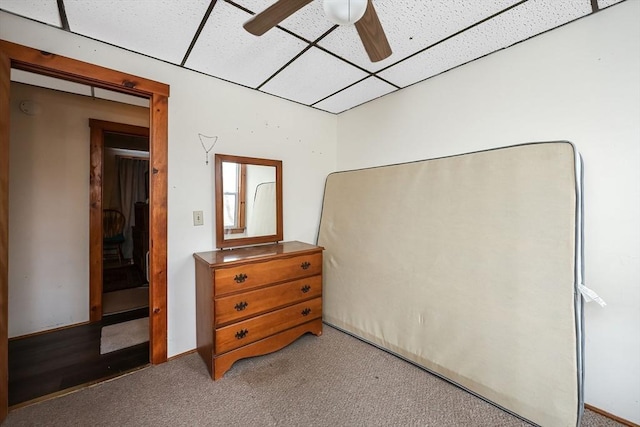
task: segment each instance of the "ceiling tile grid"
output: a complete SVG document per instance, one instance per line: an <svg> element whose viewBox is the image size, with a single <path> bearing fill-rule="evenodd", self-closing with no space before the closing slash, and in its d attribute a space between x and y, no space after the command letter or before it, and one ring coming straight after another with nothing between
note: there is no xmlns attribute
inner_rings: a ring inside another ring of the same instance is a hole
<svg viewBox="0 0 640 427"><path fill-rule="evenodd" d="M194 34L198 28L209 5L210 0L141 0L137 1L125 0L63 0L69 23L70 31L136 52L176 64L180 64L192 40Z"/></svg>
<svg viewBox="0 0 640 427"><path fill-rule="evenodd" d="M325 17L323 10L321 1L314 1L280 23L280 26L300 36L309 41L314 41L335 25ZM242 6L255 13L261 12L275 2L271 1L259 0L236 0L235 3Z"/></svg>
<svg viewBox="0 0 640 427"><path fill-rule="evenodd" d="M270 30L261 37L257 37L249 33L242 28L242 24L252 16L248 13L227 3L219 1L214 8L210 16L185 63L185 67L253 88L257 88L289 61L305 49L307 44L277 28Z"/></svg>
<svg viewBox="0 0 640 427"><path fill-rule="evenodd" d="M314 0L259 37L249 34L241 25L279 0L0 0L1 10L64 29L65 14L69 25L68 31L247 87L332 113L339 113L507 47L602 9L629 0L372 0L393 52L390 57L378 62L370 62L354 25L336 26L325 17L321 0Z"/></svg>
<svg viewBox="0 0 640 427"><path fill-rule="evenodd" d="M342 26L322 40L319 45L367 70L374 72L393 64L453 34L511 6L521 0L443 0L439 1L405 1L399 2L379 1L375 3L380 20L393 51L389 58L373 63L368 58L354 26Z"/></svg>
<svg viewBox="0 0 640 427"><path fill-rule="evenodd" d="M405 87L504 48L585 15L591 12L590 2L561 2L554 0L530 0L478 25L379 73L380 76L401 87Z"/></svg>
<svg viewBox="0 0 640 427"><path fill-rule="evenodd" d="M344 90L337 93L313 105L315 107L322 110L333 113L340 113L368 101L395 91L397 88L376 77L370 77L353 85Z"/></svg>
<svg viewBox="0 0 640 427"><path fill-rule="evenodd" d="M354 67L315 47L312 47L259 89L265 92L308 105L313 104L354 83L368 76L368 74Z"/></svg>

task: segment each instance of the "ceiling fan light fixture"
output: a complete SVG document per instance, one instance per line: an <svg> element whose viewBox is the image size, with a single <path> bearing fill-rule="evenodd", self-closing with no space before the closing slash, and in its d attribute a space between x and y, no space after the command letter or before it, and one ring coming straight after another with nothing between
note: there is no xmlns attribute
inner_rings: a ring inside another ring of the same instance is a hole
<svg viewBox="0 0 640 427"><path fill-rule="evenodd" d="M353 24L362 18L367 8L368 0L323 0L323 8L327 18L336 24L341 25L348 25Z"/></svg>

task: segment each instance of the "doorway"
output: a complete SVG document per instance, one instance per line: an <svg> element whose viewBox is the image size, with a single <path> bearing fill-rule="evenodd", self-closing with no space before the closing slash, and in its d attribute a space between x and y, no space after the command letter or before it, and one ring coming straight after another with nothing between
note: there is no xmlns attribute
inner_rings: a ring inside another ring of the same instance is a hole
<svg viewBox="0 0 640 427"><path fill-rule="evenodd" d="M126 308L115 311L99 325L85 325L89 317L89 187L90 117L110 117L144 126L148 125L148 107L138 99L117 95L124 103L107 100L113 94L98 90L95 97L86 96L86 88L75 86L73 92L64 91L63 82L56 79L42 81L32 73L12 72L11 94L10 189L10 246L12 251L9 268L10 294L9 321L9 406L19 405L47 394L107 378L149 363L148 299L149 287L144 283L144 309L136 310ZM110 191L119 201L121 196L106 184L114 181L116 157L106 155L103 179L104 199L108 201ZM148 170L148 153L138 177L138 195L125 188L125 196L146 200L147 185L144 172ZM123 136L106 133L105 151L110 150L110 135L122 146ZM112 207L124 212L119 203L104 203L106 208ZM148 137L144 135L140 149L148 150ZM132 150L121 151L117 154L140 153ZM133 159L127 158L122 160L126 166ZM126 256L131 259L129 247ZM128 348L145 343L135 349Z"/></svg>
<svg viewBox="0 0 640 427"><path fill-rule="evenodd" d="M8 208L9 160L9 112L10 76L12 67L45 75L148 98L150 102L150 153L150 240L151 244L149 260L150 280L150 323L149 327L150 335L149 355L152 363L156 364L165 362L167 358L166 267L167 261L167 147L169 86L163 84L124 73L5 41L0 40L0 267L0 422L6 418L8 411L8 260L9 253L8 234L9 225ZM101 165L92 160L91 179L99 179ZM95 244L100 246L100 242L90 242Z"/></svg>
<svg viewBox="0 0 640 427"><path fill-rule="evenodd" d="M148 308L148 278L149 226L148 183L149 157L148 136L126 135L113 132L104 132L102 196L103 214L103 264L102 297L102 317L144 308Z"/></svg>
<svg viewBox="0 0 640 427"><path fill-rule="evenodd" d="M100 321L105 313L105 303L115 302L119 307L106 307L107 313L120 312L127 306L127 301L109 301L118 299L122 295L140 299L145 289L134 289L150 283L149 266L150 247L149 243L150 217L149 188L144 184L149 182L149 162L143 158L149 149L149 128L126 124L90 119L89 126L91 130L90 155L92 160L90 174L96 172L100 175L90 180L90 254L90 322ZM105 227L107 215L120 217L121 229L111 231L112 235L105 235ZM148 302L152 295L147 292ZM109 283L110 279L118 283Z"/></svg>

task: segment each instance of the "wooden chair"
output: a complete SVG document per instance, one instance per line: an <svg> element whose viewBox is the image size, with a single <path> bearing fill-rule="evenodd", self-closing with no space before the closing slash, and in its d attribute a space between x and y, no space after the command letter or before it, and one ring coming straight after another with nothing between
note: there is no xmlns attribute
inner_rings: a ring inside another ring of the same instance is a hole
<svg viewBox="0 0 640 427"><path fill-rule="evenodd" d="M123 235L125 224L125 217L120 211L113 209L105 209L103 212L103 260L113 259L117 258L120 263L123 261L122 246L125 240L124 233Z"/></svg>

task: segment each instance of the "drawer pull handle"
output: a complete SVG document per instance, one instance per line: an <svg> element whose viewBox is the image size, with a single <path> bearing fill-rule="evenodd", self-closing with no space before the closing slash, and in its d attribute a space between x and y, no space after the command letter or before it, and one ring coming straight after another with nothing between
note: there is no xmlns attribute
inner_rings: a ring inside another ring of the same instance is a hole
<svg viewBox="0 0 640 427"><path fill-rule="evenodd" d="M311 309L310 308L306 308L300 313L304 316L306 316L310 314L311 313Z"/></svg>
<svg viewBox="0 0 640 427"><path fill-rule="evenodd" d="M235 336L238 340L242 339L247 336L249 331L247 329L243 329L237 332L236 332Z"/></svg>
<svg viewBox="0 0 640 427"><path fill-rule="evenodd" d="M305 293L309 292L311 290L311 286L308 285L304 285L301 289L302 292Z"/></svg>
<svg viewBox="0 0 640 427"><path fill-rule="evenodd" d="M301 268L304 270L306 270L312 265L308 262L306 261L301 264Z"/></svg>
<svg viewBox="0 0 640 427"><path fill-rule="evenodd" d="M248 277L246 274L242 273L240 274L239 274L234 277L234 281L237 283L241 283L245 282L245 281Z"/></svg>
<svg viewBox="0 0 640 427"><path fill-rule="evenodd" d="M248 303L243 301L238 303L233 307L237 310L235 311L243 311L248 305Z"/></svg>

